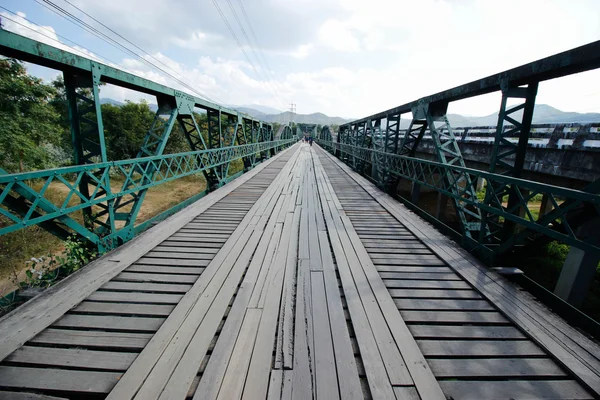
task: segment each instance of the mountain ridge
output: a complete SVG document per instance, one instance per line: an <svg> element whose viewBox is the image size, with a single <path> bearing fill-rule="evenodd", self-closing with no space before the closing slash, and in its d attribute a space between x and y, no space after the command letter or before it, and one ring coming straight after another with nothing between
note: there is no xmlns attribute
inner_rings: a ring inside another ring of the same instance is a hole
<svg viewBox="0 0 600 400"><path fill-rule="evenodd" d="M297 123L309 123L323 125L340 125L357 119L350 119L339 117L331 117L323 113L319 112L308 114L293 114L289 111L277 113L269 113L264 111L277 110L271 107L256 105L246 105L242 106L228 106L236 110L266 122L277 123L286 123L292 120ZM588 113L566 112L546 104L536 104L534 109L533 124L572 123L594 123L600 122L600 113ZM496 126L498 118L498 113L492 113L485 116L465 116L458 114L448 114L448 119L452 127ZM104 98L100 100L102 104L111 104L116 106L120 106L126 103L108 98ZM409 119L403 118L401 121L401 129L407 129L410 123ZM512 117L518 120L522 117L522 110L513 114ZM150 109L155 112L158 105L149 103Z"/></svg>

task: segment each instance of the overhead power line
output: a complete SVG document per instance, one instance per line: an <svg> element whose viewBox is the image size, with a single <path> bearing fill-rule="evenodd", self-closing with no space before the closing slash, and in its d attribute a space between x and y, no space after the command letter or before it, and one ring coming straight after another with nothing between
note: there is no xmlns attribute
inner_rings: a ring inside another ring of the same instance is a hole
<svg viewBox="0 0 600 400"><path fill-rule="evenodd" d="M116 48L140 60L146 65L163 73L202 98L215 103L207 94L197 88L192 86L178 77L153 63L111 37L107 35L70 12L66 10L50 0L42 0L43 4L40 0L34 0L39 4L45 7L75 25L83 29ZM105 25L69 2L65 0L69 5L91 18L95 21L115 34L117 33ZM146 52L138 46L125 39L129 43L133 45L142 52L167 68L174 72L171 68ZM118 34L120 38L124 37Z"/></svg>
<svg viewBox="0 0 600 400"><path fill-rule="evenodd" d="M97 54L100 58L109 62L115 65L119 65L117 63L97 52L93 52L90 50L68 38L59 34L56 32L41 25L37 23L32 20L22 16L13 11L2 6L0 8L33 25L45 31L50 33L63 40L91 53ZM58 40L51 36L45 34L36 30L31 27L24 24L16 20L6 16L4 18L12 22L32 31L33 32L49 39L57 43L65 45L64 43ZM71 48L72 50L84 54L86 54L71 46L66 46Z"/></svg>
<svg viewBox="0 0 600 400"><path fill-rule="evenodd" d="M259 79L263 80L263 79L257 70L254 64L250 58L232 27L216 0L212 0L213 3L218 12L225 24L231 34L242 52L244 56ZM271 94L277 102L278 101L273 93Z"/></svg>
<svg viewBox="0 0 600 400"><path fill-rule="evenodd" d="M252 37L262 59L266 67L265 69L268 73L272 79L278 90L280 90L279 84L272 73L272 70L262 50L262 46L258 40L256 33L246 11L242 0L238 0L238 3L242 12L244 18L250 30Z"/></svg>

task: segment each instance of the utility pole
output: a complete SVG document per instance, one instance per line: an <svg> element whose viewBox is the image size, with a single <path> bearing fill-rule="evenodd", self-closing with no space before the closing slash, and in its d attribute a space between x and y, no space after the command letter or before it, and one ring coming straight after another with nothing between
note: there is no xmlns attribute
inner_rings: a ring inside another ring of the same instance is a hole
<svg viewBox="0 0 600 400"><path fill-rule="evenodd" d="M290 103L291 121L289 122L293 123L294 122L294 118L296 111L296 104L294 103Z"/></svg>

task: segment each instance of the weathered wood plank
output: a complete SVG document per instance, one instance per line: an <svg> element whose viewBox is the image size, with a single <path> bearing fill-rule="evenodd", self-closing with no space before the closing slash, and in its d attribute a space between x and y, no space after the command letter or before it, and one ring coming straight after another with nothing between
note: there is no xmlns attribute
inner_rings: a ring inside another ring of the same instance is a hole
<svg viewBox="0 0 600 400"><path fill-rule="evenodd" d="M166 266L144 265L137 265L133 264L124 271L126 272L151 273L174 274L194 275L198 276L203 272L205 268L201 267L182 267Z"/></svg>
<svg viewBox="0 0 600 400"><path fill-rule="evenodd" d="M108 393L121 376L121 373L109 372L87 371L79 371L75 370L65 373L65 370L57 369L2 366L0 366L0 386L4 388L18 389L41 390L50 390L89 393Z"/></svg>
<svg viewBox="0 0 600 400"><path fill-rule="evenodd" d="M565 376L564 371L555 363L552 360L544 358L502 358L486 359L475 358L471 359L428 359L429 363L437 378L468 378L491 377L517 377L521 378L542 377L560 377Z"/></svg>
<svg viewBox="0 0 600 400"><path fill-rule="evenodd" d="M116 371L124 371L128 368L138 354L125 352L96 351L79 349L72 349L22 346L5 359L6 362L47 367L64 367ZM66 371L67 376L70 373Z"/></svg>
<svg viewBox="0 0 600 400"><path fill-rule="evenodd" d="M463 281L448 281L426 280L413 280L391 279L385 279L382 275L382 278L387 288L408 289L471 289L471 286Z"/></svg>
<svg viewBox="0 0 600 400"><path fill-rule="evenodd" d="M62 345L79 346L93 348L113 348L137 350L141 350L148 342L153 334L143 333L115 332L95 331L64 330L48 328L29 341L31 343L47 345Z"/></svg>
<svg viewBox="0 0 600 400"><path fill-rule="evenodd" d="M400 310L458 310L467 311L490 310L495 310L493 306L488 302L484 300L443 299L408 299L398 298L393 300Z"/></svg>
<svg viewBox="0 0 600 400"><path fill-rule="evenodd" d="M511 284L483 266L480 262L446 238L415 215L409 212L390 197L381 192L363 178L353 173L341 163L327 156L368 192L374 193L373 197L395 217L456 270L471 283L475 285L507 315L511 321L527 330L532 337L547 349L600 396L600 347L569 326L561 319L533 300L531 296L518 290Z"/></svg>
<svg viewBox="0 0 600 400"><path fill-rule="evenodd" d="M362 399L363 395L355 360L342 303L340 295L340 291L331 252L329 245L328 235L326 231L319 231L319 241L321 248L327 304L333 341L340 393L340 397L345 400Z"/></svg>
<svg viewBox="0 0 600 400"><path fill-rule="evenodd" d="M175 294L142 293L136 292L129 293L127 292L123 292L98 290L90 295L86 300L95 301L103 301L125 303L140 303L163 304L177 304L181 299L183 295Z"/></svg>
<svg viewBox="0 0 600 400"><path fill-rule="evenodd" d="M117 314L134 315L167 316L170 314L174 307L173 305L141 304L124 304L116 302L102 302L84 301L72 310L72 312L98 314L106 314L119 315Z"/></svg>
<svg viewBox="0 0 600 400"><path fill-rule="evenodd" d="M439 298L442 299L478 299L482 298L480 294L473 290L436 289L408 289L404 288L402 289L390 288L389 291L390 295L394 298L412 298L435 299Z"/></svg>
<svg viewBox="0 0 600 400"><path fill-rule="evenodd" d="M262 309L248 309L241 328L239 337L235 344L232 355L233 362L229 364L219 392L218 399L226 400L240 398L243 391L248 371L248 367L251 358L262 313Z"/></svg>
<svg viewBox="0 0 600 400"><path fill-rule="evenodd" d="M171 259L163 258L147 257L143 257L137 260L135 264L140 265L153 265L176 266L204 267L209 264L209 259Z"/></svg>
<svg viewBox="0 0 600 400"><path fill-rule="evenodd" d="M311 278L312 316L315 340L314 345L315 371L314 373L316 390L316 398L331 399L339 399L338 378L335 363L332 334L331 332L329 315L327 305L324 280L322 272L311 271Z"/></svg>
<svg viewBox="0 0 600 400"><path fill-rule="evenodd" d="M384 324L388 325L396 346L402 351L402 363L408 359L407 366L409 372L409 381L400 383L391 378L392 383L410 385L414 382L421 397L429 399L446 399L435 378L406 325L402 319L379 274L369 257L368 253L354 229L350 220L345 214L340 204L338 210L340 219L335 221L337 230L345 229L359 260L365 277L373 291L376 301L385 317ZM337 197L333 188L319 161L318 165L331 196L332 200L336 201ZM382 353L389 350L380 348ZM357 275L353 270L355 281Z"/></svg>
<svg viewBox="0 0 600 400"><path fill-rule="evenodd" d="M114 278L114 281L125 282L161 283L172 283L183 284L194 283L197 279L199 275L161 274L134 272L122 272Z"/></svg>
<svg viewBox="0 0 600 400"><path fill-rule="evenodd" d="M124 331L155 332L161 326L165 319L161 318L129 317L108 316L82 315L67 314L52 325L56 327L83 328L94 329L106 329L120 331Z"/></svg>
<svg viewBox="0 0 600 400"><path fill-rule="evenodd" d="M166 284L158 283L136 282L122 282L110 281L102 286L101 289L105 290L122 291L131 292L135 291L140 292L167 293L187 293L193 285L185 284Z"/></svg>
<svg viewBox="0 0 600 400"><path fill-rule="evenodd" d="M510 322L498 312L461 311L421 311L401 311L401 315L406 322L425 322L429 323L433 322L440 323L474 323L497 324L507 324Z"/></svg>
<svg viewBox="0 0 600 400"><path fill-rule="evenodd" d="M439 325L411 325L409 327L415 338L460 339L525 339L526 337L518 330L511 326L461 326Z"/></svg>
<svg viewBox="0 0 600 400"><path fill-rule="evenodd" d="M531 381L523 380L518 381L513 381L509 384L502 381L444 381L440 383L445 393L451 398L469 400L476 400L496 398L520 400L531 399L590 399L594 398L575 381L571 380L535 380Z"/></svg>
<svg viewBox="0 0 600 400"><path fill-rule="evenodd" d="M544 351L532 342L527 340L442 340L418 340L418 344L425 356L436 357L510 357L545 356Z"/></svg>
<svg viewBox="0 0 600 400"><path fill-rule="evenodd" d="M18 392L0 391L0 400L66 400L66 398L62 397L49 396L40 394L24 392Z"/></svg>

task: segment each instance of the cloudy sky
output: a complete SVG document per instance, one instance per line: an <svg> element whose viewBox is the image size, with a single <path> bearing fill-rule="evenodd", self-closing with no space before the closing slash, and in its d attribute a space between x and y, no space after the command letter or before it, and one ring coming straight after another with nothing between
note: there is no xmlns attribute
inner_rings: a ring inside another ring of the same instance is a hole
<svg viewBox="0 0 600 400"><path fill-rule="evenodd" d="M166 69L213 101L230 105L257 104L284 110L294 101L298 113L322 112L332 116L358 118L402 104L430 94L600 39L600 0L215 0L217 5L211 0L68 0L73 4L144 50L146 59ZM156 81L181 89L180 84L142 63L140 59L125 53L52 12L43 0L3 0L1 5L19 16L1 9L3 27L60 47L58 40L82 52ZM600 70L542 83L536 102L551 105L565 111L600 112ZM500 97L495 94L451 104L450 111L468 115L486 115L497 111ZM119 41L124 42L63 0L51 1ZM138 100L141 95L114 87L102 89L102 96L120 100ZM57 73L32 67L32 72L50 80ZM219 8L237 37L238 45L220 14Z"/></svg>

